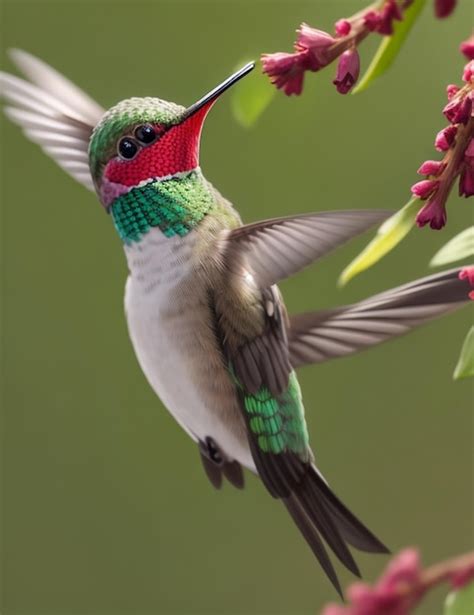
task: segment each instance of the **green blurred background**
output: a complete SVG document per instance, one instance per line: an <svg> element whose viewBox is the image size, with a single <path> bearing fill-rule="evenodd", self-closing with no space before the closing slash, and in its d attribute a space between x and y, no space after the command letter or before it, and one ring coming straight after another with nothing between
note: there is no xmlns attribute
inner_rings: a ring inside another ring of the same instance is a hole
<svg viewBox="0 0 474 615"><path fill-rule="evenodd" d="M3 438L3 615L28 614L292 615L314 613L335 594L285 512L250 475L244 494L228 487L214 492L201 469L197 450L164 409L142 376L128 339L122 307L126 267L119 240L95 197L70 179L10 124L2 122ZM395 551L406 545L419 545L427 564L468 549L473 543L472 386L469 381L452 382L451 375L471 317L467 308L408 336L358 356L303 370L300 375L313 445L320 466L339 495ZM399 208L407 199L419 163L436 156L431 143L442 125L446 83L459 82L463 63L457 45L469 35L473 6L465 0L450 19L435 22L430 2L390 73L360 96L340 97L331 84L334 67L309 77L302 98L277 97L252 130L244 130L233 119L227 94L214 109L204 130L201 161L205 174L237 205L245 220L316 210L364 207ZM20 46L51 63L107 107L128 96L152 95L189 105L233 70L240 60L267 51L290 50L295 27L302 21L330 30L335 19L361 9L363 2L242 1L26 2L2 2L2 67L14 71L4 50ZM386 259L339 291L335 283L340 271L368 240L370 233L281 286L291 311L349 302L425 274L433 252L472 221L472 203L453 197L449 205L449 223L444 232L416 231ZM366 579L374 579L386 563L386 557L358 556ZM419 609L424 615L440 613L441 592ZM365 66L378 41L363 46ZM339 568L344 585L352 580Z"/></svg>

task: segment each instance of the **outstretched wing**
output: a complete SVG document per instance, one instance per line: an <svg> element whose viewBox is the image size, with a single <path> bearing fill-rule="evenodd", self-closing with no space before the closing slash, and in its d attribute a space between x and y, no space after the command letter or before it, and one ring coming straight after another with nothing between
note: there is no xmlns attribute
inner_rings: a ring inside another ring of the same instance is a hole
<svg viewBox="0 0 474 615"><path fill-rule="evenodd" d="M437 317L459 308L468 302L468 290L466 282L457 278L461 269L457 268L429 276L379 294L355 304L330 310L290 316L288 335L291 365L295 368L307 364L316 363L355 353L392 338L403 334Z"/></svg>
<svg viewBox="0 0 474 615"><path fill-rule="evenodd" d="M234 264L234 271L243 262L261 288L266 288L294 274L352 238L389 217L393 213L383 210L349 210L345 211L322 212L272 219L242 226L231 231L227 239L227 261Z"/></svg>
<svg viewBox="0 0 474 615"><path fill-rule="evenodd" d="M27 81L7 73L0 72L0 96L10 104L4 108L5 113L12 121L20 126L26 136L41 147L46 154L52 158L71 176L89 189L94 190L88 162L88 146L93 129L105 111L96 102L54 69L25 51L11 49L10 54L13 61L29 80Z"/></svg>

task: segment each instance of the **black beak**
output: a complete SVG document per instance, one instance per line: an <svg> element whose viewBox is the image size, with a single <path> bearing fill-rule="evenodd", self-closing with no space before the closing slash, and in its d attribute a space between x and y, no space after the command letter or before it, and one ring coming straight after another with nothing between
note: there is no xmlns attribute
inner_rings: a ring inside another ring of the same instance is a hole
<svg viewBox="0 0 474 615"><path fill-rule="evenodd" d="M185 110L182 120L183 121L193 115L204 107L214 102L221 94L254 69L255 65L255 62L249 62L243 67L224 81L195 103Z"/></svg>

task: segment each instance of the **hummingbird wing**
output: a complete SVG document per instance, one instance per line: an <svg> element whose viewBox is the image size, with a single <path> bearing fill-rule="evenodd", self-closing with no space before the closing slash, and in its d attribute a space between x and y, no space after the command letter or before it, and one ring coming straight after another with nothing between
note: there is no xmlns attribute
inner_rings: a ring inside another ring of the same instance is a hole
<svg viewBox="0 0 474 615"><path fill-rule="evenodd" d="M266 288L294 274L352 238L389 217L393 213L385 210L349 210L343 211L323 212L271 219L242 226L232 230L228 236L229 263L242 263L242 257L260 287Z"/></svg>
<svg viewBox="0 0 474 615"><path fill-rule="evenodd" d="M313 363L317 363L355 353L405 333L437 317L457 309L468 302L468 290L465 282L458 278L460 268L450 270L431 275L381 293L355 304L328 310L290 316L290 324L288 334L290 361L294 368Z"/></svg>
<svg viewBox="0 0 474 615"><path fill-rule="evenodd" d="M54 69L37 58L22 50L12 49L9 53L13 61L29 80L29 82L5 72L0 72L0 95L11 105L4 108L5 113L12 121L20 126L26 136L34 142L40 145L44 152L52 158L71 176L89 189L94 190L93 182L89 171L88 154L89 141L93 130L105 111L85 93Z"/></svg>
<svg viewBox="0 0 474 615"><path fill-rule="evenodd" d="M337 577L322 540L331 548L341 562L357 576L359 571L346 543L369 552L386 552L384 545L353 515L342 504L330 490L314 465L309 443L301 393L297 378L289 362L285 312L277 287L261 290L261 303L264 313L264 321L259 335L235 340L235 330L240 326L236 318L231 333L229 321L225 324L226 336L222 329L224 314L216 310L216 329L235 384L246 426L251 453L258 473L267 489L273 497L281 499L329 578L340 594L341 590Z"/></svg>

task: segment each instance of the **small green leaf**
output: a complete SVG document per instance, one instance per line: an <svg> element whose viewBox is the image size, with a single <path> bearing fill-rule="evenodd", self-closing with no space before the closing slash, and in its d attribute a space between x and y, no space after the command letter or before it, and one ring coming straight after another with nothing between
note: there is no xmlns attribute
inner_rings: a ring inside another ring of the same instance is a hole
<svg viewBox="0 0 474 615"><path fill-rule="evenodd" d="M344 269L339 278L338 284L341 286L345 285L351 278L372 266L395 247L410 231L413 227L415 223L416 214L420 206L420 199L416 198L412 198L406 205L383 223L377 231L376 235L373 239L355 259Z"/></svg>
<svg viewBox="0 0 474 615"><path fill-rule="evenodd" d="M450 592L446 598L444 610L444 615L474 615L474 583L472 583L458 591Z"/></svg>
<svg viewBox="0 0 474 615"><path fill-rule="evenodd" d="M391 65L398 54L413 25L424 7L426 0L415 0L405 12L403 20L398 22L394 22L394 33L390 36L384 37L375 54L367 70L353 91L353 94L358 93L366 89L374 80L382 75Z"/></svg>
<svg viewBox="0 0 474 615"><path fill-rule="evenodd" d="M247 128L252 126L268 106L276 93L276 89L270 82L267 76L262 74L257 66L255 70L239 83L239 85L232 90L231 99L231 108L234 116L238 123ZM239 62L239 67L243 64Z"/></svg>
<svg viewBox="0 0 474 615"><path fill-rule="evenodd" d="M446 243L434 256L430 262L430 266L439 266L470 257L474 255L474 226L473 226L466 229Z"/></svg>
<svg viewBox="0 0 474 615"><path fill-rule="evenodd" d="M453 378L456 380L469 377L474 375L474 326L472 326L465 339L463 344L458 362L454 371Z"/></svg>

